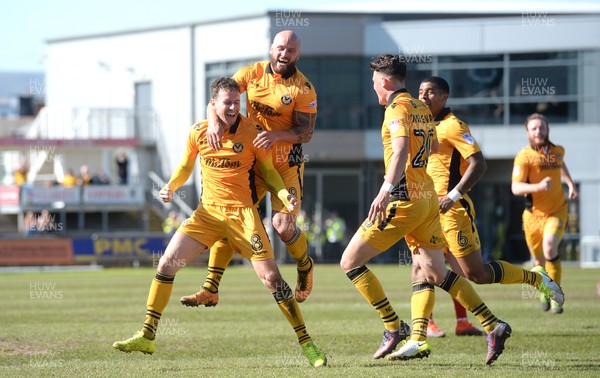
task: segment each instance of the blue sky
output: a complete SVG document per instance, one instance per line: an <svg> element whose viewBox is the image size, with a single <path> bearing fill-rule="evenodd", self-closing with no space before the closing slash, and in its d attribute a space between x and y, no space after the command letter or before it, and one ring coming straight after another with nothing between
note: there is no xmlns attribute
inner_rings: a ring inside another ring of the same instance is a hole
<svg viewBox="0 0 600 378"><path fill-rule="evenodd" d="M0 8L0 72L18 72L45 71L44 54L45 41L51 39L167 25L172 25L241 16L259 14L269 10L286 9L296 10L319 7L340 12L362 5L363 9L388 9L395 8L399 11L416 6L422 8L433 9L448 8L456 10L461 5L467 9L479 8L482 12L494 6L498 8L512 7L512 11L532 7L541 7L549 10L552 4L562 3L557 0L497 0L484 2L477 0L457 0L453 2L442 0L430 0L426 3L416 3L412 0L379 1L367 0L304 0L300 1L258 0L113 0L92 1L79 0L8 0ZM570 6L578 5L595 4L598 10L599 0L561 0Z"/></svg>
<svg viewBox="0 0 600 378"><path fill-rule="evenodd" d="M238 0L221 1L191 0L106 0L99 1L71 0L19 0L17 1L5 1L0 7L0 71L19 71L24 72L44 70L44 51L45 41L50 39L158 26L179 24L249 15L259 14L269 9L274 10L283 8L294 9L293 3L273 0L260 1ZM364 0L301 0L302 7L329 4L365 3Z"/></svg>

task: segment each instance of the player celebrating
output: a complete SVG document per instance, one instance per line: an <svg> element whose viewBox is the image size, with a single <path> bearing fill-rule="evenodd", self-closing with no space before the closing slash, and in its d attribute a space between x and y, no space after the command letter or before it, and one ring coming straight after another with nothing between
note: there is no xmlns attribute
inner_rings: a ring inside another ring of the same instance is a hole
<svg viewBox="0 0 600 378"><path fill-rule="evenodd" d="M419 99L429 107L437 123L436 131L440 147L438 152L431 155L427 167L427 173L432 177L440 203L440 218L444 239L447 246L445 256L454 271L479 284L499 283L504 284L529 284L537 288L543 295L551 297L560 302L564 299L562 290L543 270L535 269L531 272L504 261L494 261L488 264L483 264L479 236L474 222L475 214L474 206L468 194L486 170L486 163L480 148L470 132L468 125L456 117L446 105L449 94L449 85L443 78L434 76L424 79L421 83L419 91ZM476 329L467 321L465 309L455 302L455 306L457 321L456 334L476 334L481 331ZM430 318L428 334L434 324Z"/></svg>
<svg viewBox="0 0 600 378"><path fill-rule="evenodd" d="M435 302L434 285L441 287L476 316L488 334L488 353L485 360L486 364L491 364L503 352L505 341L511 334L510 326L493 315L467 280L446 268L442 250L444 244L439 218L439 204L432 179L426 172L428 158L431 150L437 150L438 145L431 112L423 103L411 97L405 88L406 65L397 55L383 54L374 58L370 65L373 72L373 86L381 105L386 106L382 131L382 140L384 148L385 179L380 191L371 205L367 219L353 237L343 254L340 264L345 273L359 291L376 310L384 323L385 330L381 344L373 358L380 358L390 353L387 359L408 359L428 357L431 350L426 340L428 319ZM402 237L406 237L407 243L413 254L413 292L411 302L412 332L409 341L404 340L406 327L401 324L378 279L365 265L373 257L388 249ZM397 352L391 353L402 339L403 345Z"/></svg>
<svg viewBox="0 0 600 378"><path fill-rule="evenodd" d="M521 150L515 158L514 163L511 188L514 195L521 196L526 196L526 207L523 213L523 224L526 241L530 252L534 258L537 271L547 271L549 276L560 285L562 269L558 251L558 246L564 233L568 216L567 205L561 183L561 177L568 186L568 200L577 199L578 194L564 160L565 148L555 145L549 141L549 127L548 120L543 115L535 113L528 117L525 124L526 132L530 145ZM545 295L541 295L542 310L547 311L552 307L552 313L559 314L563 312L562 301Z"/></svg>
<svg viewBox="0 0 600 378"><path fill-rule="evenodd" d="M188 220L176 231L159 262L156 276L151 285L147 303L146 318L142 329L129 339L114 343L112 347L125 352L139 351L152 354L155 348L154 340L161 316L168 303L175 276L179 269L224 236L246 258L250 260L257 274L265 286L273 295L280 309L296 333L300 345L311 365L318 367L326 364L326 357L314 344L306 329L300 309L289 287L280 274L274 259L273 251L257 210L254 204L257 198L253 172L254 165L258 163L266 183L276 192L280 201L292 211L297 205L297 200L285 187L281 178L273 166L269 151L253 146L253 140L260 134L261 128L250 120L240 115L240 87L232 78L220 78L213 83L211 104L220 120L227 125L222 141L222 148L218 151L212 150L206 142L207 120L195 124L189 135L184 157L169 182L159 193L164 202L171 202L173 192L186 182L193 170L196 158L200 154L204 183L201 203Z"/></svg>
<svg viewBox="0 0 600 378"><path fill-rule="evenodd" d="M263 130L254 141L255 148L271 149L274 165L284 181L286 188L300 200L302 199L302 187L304 167L302 144L310 141L315 125L317 108L316 93L311 83L295 66L300 56L300 40L294 32L287 30L276 34L270 49L270 61L263 61L240 69L233 77L240 85L242 92L246 91L248 117L262 126ZM297 301L302 302L309 296L312 290L314 260L308 256L308 247L305 234L296 224L296 219L300 206L293 211L289 211L278 198L276 194L272 192L273 226L292 257L296 260L298 273L295 295ZM221 278L233 255L233 250L224 240L215 244L211 250L207 276L202 288L195 294L182 297L180 302L189 306L215 306L218 301L218 290ZM222 125L214 121L215 127L209 127L207 138L210 146L218 150L221 146ZM261 172L257 172L259 185L259 200L264 195L265 189L260 183ZM209 122L216 119L209 108L207 111Z"/></svg>

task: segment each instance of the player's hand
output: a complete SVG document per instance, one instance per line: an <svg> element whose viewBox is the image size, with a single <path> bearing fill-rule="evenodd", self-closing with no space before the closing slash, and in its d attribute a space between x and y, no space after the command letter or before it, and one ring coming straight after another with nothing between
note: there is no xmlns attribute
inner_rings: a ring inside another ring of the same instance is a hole
<svg viewBox="0 0 600 378"><path fill-rule="evenodd" d="M291 194L287 196L287 198L289 202L287 206L288 211L292 212L296 209L298 205L298 201L296 197L293 195Z"/></svg>
<svg viewBox="0 0 600 378"><path fill-rule="evenodd" d="M439 199L440 208L439 212L442 214L446 213L449 210L454 206L455 202L447 196L444 196Z"/></svg>
<svg viewBox="0 0 600 378"><path fill-rule="evenodd" d="M538 182L539 191L545 191L550 190L552 184L552 180L551 177L545 177L539 184Z"/></svg>
<svg viewBox="0 0 600 378"><path fill-rule="evenodd" d="M276 134L273 132L265 131L261 131L256 137L253 142L254 146L258 148L262 148L267 149L271 147L276 141Z"/></svg>
<svg viewBox="0 0 600 378"><path fill-rule="evenodd" d="M160 199L165 203L170 203L172 200L172 193L168 184L160 190L159 195Z"/></svg>
<svg viewBox="0 0 600 378"><path fill-rule="evenodd" d="M571 200L577 199L578 195L578 193L574 185L569 185L568 188L568 199Z"/></svg>
<svg viewBox="0 0 600 378"><path fill-rule="evenodd" d="M373 201L369 210L368 218L369 222L374 223L380 224L384 222L386 216L386 212L390 199L390 194L386 191L382 190Z"/></svg>
<svg viewBox="0 0 600 378"><path fill-rule="evenodd" d="M213 124L209 121L207 130L206 135L208 144L213 150L218 151L222 146L222 137L224 132L224 128L217 119Z"/></svg>

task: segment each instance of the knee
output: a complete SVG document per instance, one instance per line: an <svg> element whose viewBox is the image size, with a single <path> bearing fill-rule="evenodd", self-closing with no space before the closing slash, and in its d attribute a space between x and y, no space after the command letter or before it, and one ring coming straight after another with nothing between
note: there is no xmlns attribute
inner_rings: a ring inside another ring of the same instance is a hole
<svg viewBox="0 0 600 378"><path fill-rule="evenodd" d="M174 275L184 266L186 262L182 260L176 258L169 254L164 254L160 259L158 263L157 270L158 272L169 275Z"/></svg>
<svg viewBox="0 0 600 378"><path fill-rule="evenodd" d="M276 271L270 271L265 273L263 277L261 277L262 280L265 286L272 292L277 290L281 287L283 282L284 282L282 276Z"/></svg>
<svg viewBox="0 0 600 378"><path fill-rule="evenodd" d="M491 276L486 275L485 272L481 271L470 271L465 273L466 278L471 281L477 284L482 284L491 283Z"/></svg>
<svg viewBox="0 0 600 378"><path fill-rule="evenodd" d="M295 221L292 215L288 214L283 214L279 213L278 215L273 218L273 227L277 233L283 241L288 241L293 237L296 230L296 226Z"/></svg>

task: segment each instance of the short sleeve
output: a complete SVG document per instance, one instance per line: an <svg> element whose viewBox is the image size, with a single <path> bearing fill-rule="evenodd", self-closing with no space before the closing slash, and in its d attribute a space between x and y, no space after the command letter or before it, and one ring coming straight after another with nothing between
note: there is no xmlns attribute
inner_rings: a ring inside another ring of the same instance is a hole
<svg viewBox="0 0 600 378"><path fill-rule="evenodd" d="M295 99L295 105L294 110L300 112L309 113L313 114L317 112L317 97L315 89L313 85L304 77L302 81L299 85L298 89L298 93Z"/></svg>
<svg viewBox="0 0 600 378"><path fill-rule="evenodd" d="M401 105L396 104L395 106L391 106L386 109L384 123L384 127L388 127L390 135L390 139L394 139L400 137L409 136L409 126L407 110Z"/></svg>
<svg viewBox="0 0 600 378"><path fill-rule="evenodd" d="M526 182L529 172L529 166L526 153L523 149L517 155L514 160L512 175L512 182Z"/></svg>
<svg viewBox="0 0 600 378"><path fill-rule="evenodd" d="M481 150L478 144L473 137L467 124L461 121L457 120L446 131L446 138L452 145L456 150L458 150L462 157L466 159Z"/></svg>

